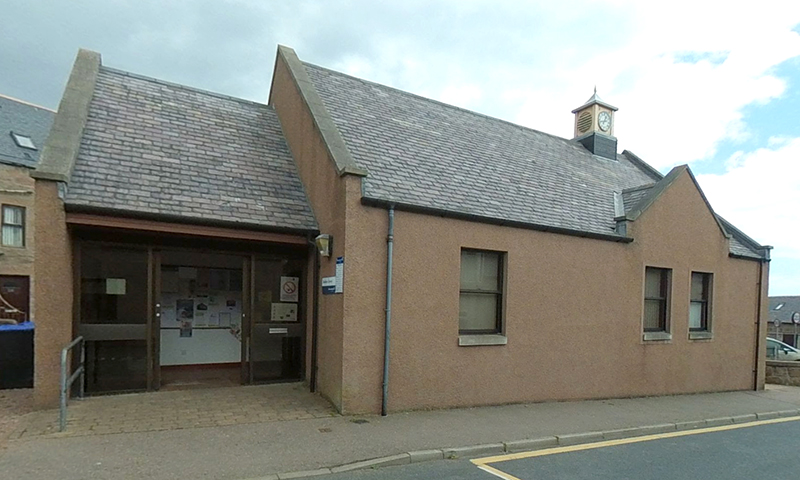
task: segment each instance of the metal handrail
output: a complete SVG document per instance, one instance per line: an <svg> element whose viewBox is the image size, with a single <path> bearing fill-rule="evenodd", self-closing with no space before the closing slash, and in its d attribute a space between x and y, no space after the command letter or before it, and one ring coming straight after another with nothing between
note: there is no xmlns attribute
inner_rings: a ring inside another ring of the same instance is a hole
<svg viewBox="0 0 800 480"><path fill-rule="evenodd" d="M62 349L61 354L60 402L59 423L59 431L62 432L66 429L67 403L68 395L70 388L77 378L80 378L79 387L78 398L84 398L85 368L85 342L83 336L78 336L68 345ZM80 366L68 377L68 365L67 367L68 352L80 343Z"/></svg>

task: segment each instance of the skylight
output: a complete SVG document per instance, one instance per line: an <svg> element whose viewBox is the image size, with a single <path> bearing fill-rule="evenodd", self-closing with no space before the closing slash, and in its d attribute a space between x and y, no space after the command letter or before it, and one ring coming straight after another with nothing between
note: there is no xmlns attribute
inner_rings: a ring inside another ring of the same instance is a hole
<svg viewBox="0 0 800 480"><path fill-rule="evenodd" d="M19 147L25 148L33 150L37 150L37 149L32 140L29 136L18 134L11 131L11 135L15 142Z"/></svg>
<svg viewBox="0 0 800 480"><path fill-rule="evenodd" d="M780 303L773 309L775 310L779 310L786 304L784 303Z"/></svg>

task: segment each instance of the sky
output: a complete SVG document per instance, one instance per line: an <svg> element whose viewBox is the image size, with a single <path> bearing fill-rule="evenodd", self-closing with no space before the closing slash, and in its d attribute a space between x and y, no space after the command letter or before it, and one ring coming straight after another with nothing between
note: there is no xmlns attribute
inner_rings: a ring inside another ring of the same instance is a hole
<svg viewBox="0 0 800 480"><path fill-rule="evenodd" d="M641 0L575 1L368 1L76 0L67 2L30 0L6 4L0 38L0 93L56 109L78 47L101 52L104 65L233 96L267 102L277 44L290 46L306 61L567 138L573 137L573 110L591 97L594 86L603 100L616 106L615 131L620 150L630 150L665 174L674 165L689 164L715 211L760 243L774 246L770 271L770 295L800 295L800 0L646 2Z"/></svg>

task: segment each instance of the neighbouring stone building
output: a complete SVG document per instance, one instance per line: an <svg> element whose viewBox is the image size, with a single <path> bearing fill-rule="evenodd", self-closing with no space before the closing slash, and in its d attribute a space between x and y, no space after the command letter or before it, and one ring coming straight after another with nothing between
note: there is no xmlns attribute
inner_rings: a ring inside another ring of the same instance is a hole
<svg viewBox="0 0 800 480"><path fill-rule="evenodd" d="M4 319L14 322L33 320L34 298L30 295L34 274L35 239L33 229L35 219L34 198L34 181L30 175L37 163L55 114L52 110L0 95L0 221L2 225L0 235L0 322Z"/></svg>

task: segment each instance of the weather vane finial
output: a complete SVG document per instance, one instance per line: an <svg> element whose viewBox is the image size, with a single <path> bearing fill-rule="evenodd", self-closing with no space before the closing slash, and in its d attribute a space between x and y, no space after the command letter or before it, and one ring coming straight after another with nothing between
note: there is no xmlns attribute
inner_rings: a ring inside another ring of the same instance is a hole
<svg viewBox="0 0 800 480"><path fill-rule="evenodd" d="M595 83L594 90L594 91L595 96L597 92L597 88Z"/></svg>

